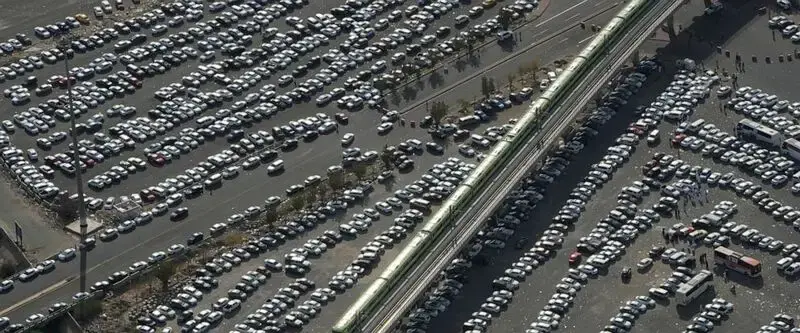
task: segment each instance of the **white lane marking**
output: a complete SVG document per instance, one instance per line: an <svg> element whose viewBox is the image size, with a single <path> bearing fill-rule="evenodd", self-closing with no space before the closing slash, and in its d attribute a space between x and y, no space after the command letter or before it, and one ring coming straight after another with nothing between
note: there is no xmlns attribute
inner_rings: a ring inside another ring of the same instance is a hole
<svg viewBox="0 0 800 333"><path fill-rule="evenodd" d="M33 295L32 295L25 299L0 311L0 315L3 315L17 309L18 308L25 305L30 302L42 296L62 287L72 280L72 276L59 282Z"/></svg>
<svg viewBox="0 0 800 333"><path fill-rule="evenodd" d="M577 13L575 14L564 20L564 21L568 22L574 19L579 17L581 14L579 13Z"/></svg>
<svg viewBox="0 0 800 333"><path fill-rule="evenodd" d="M595 37L596 36L590 36L588 37L587 37L578 42L578 44L581 44Z"/></svg>
<svg viewBox="0 0 800 333"><path fill-rule="evenodd" d="M549 31L549 29L543 29L543 30L533 35L533 37L534 39L540 36L545 34L545 33Z"/></svg>
<svg viewBox="0 0 800 333"><path fill-rule="evenodd" d="M566 37L564 38L558 42L560 44L565 42L569 40L570 39Z"/></svg>
<svg viewBox="0 0 800 333"><path fill-rule="evenodd" d="M539 27L560 16L582 5L588 1L589 0L584 0L574 5L555 15L536 25L535 27Z"/></svg>

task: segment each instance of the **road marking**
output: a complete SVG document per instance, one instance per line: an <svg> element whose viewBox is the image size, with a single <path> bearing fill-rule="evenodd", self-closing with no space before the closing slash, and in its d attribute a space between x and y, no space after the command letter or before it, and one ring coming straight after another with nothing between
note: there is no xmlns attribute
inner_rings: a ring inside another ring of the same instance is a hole
<svg viewBox="0 0 800 333"><path fill-rule="evenodd" d="M566 38L564 38L557 43L559 44L563 43L569 40L571 38L564 37Z"/></svg>
<svg viewBox="0 0 800 333"><path fill-rule="evenodd" d="M578 42L578 44L582 44L582 43L587 41L595 37L594 35L587 37Z"/></svg>
<svg viewBox="0 0 800 333"><path fill-rule="evenodd" d="M539 27L546 24L550 21L566 13L567 12L580 6L587 2L589 0L584 0L580 2L551 17L540 23L535 26L535 27Z"/></svg>
<svg viewBox="0 0 800 333"><path fill-rule="evenodd" d="M74 280L74 277L68 277L60 282L53 285L15 304L0 311L0 316L12 311L40 297L45 294L47 294L61 287Z"/></svg>
<svg viewBox="0 0 800 333"><path fill-rule="evenodd" d="M533 35L534 39L540 36L545 34L545 33L549 31L549 29L543 29L543 30Z"/></svg>
<svg viewBox="0 0 800 333"><path fill-rule="evenodd" d="M581 14L579 13L577 13L564 20L565 21L570 21L580 16Z"/></svg>

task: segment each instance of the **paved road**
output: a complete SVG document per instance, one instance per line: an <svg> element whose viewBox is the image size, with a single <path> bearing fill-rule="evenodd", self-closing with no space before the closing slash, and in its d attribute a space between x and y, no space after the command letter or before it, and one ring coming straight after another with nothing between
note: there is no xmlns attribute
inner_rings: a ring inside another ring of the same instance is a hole
<svg viewBox="0 0 800 333"><path fill-rule="evenodd" d="M301 174L288 174L278 177L267 177L263 169L256 169L249 175L245 175L225 184L221 189L213 191L214 200L194 200L188 203L191 213L189 218L177 224L161 219L138 229L135 236L123 237L109 244L102 244L89 255L90 282L103 278L137 260L144 259L150 252L165 248L173 243L182 243L188 234L205 228L248 206L262 203L263 199L271 195L282 194L283 189L311 174L322 174L325 168L339 160L340 149L337 140L326 140L322 138L312 145L302 145L297 151L289 153L284 157L289 167L302 165L305 171ZM60 266L56 271L40 278L30 285L21 284L10 294L0 298L0 304L6 309L3 314L18 318L47 307L55 301L67 298L78 290L76 282L63 282L77 273L77 262ZM377 149L385 143L395 143L412 136L422 137L422 132L415 134L409 129L404 130L398 129L384 137L378 137L374 130L377 120L375 116L352 115L350 126L343 127L340 131L352 131L358 133L355 145ZM559 7L551 7L541 20L544 24L537 27L533 25L531 29L549 32L557 31L562 27L574 24L576 19L567 14L584 7L576 7L565 13L566 5L558 12ZM566 40L556 38L551 44L540 49L539 56L555 47L561 48L584 39L588 32L574 31L575 35ZM446 96L473 96L479 94L479 87L474 83ZM481 59L496 59L508 52L492 46L481 53ZM492 74L498 78L516 72L516 66L497 66ZM450 69L448 76L444 74L444 82L454 82L466 75ZM409 115L408 119L419 119L425 114L423 109ZM292 113L303 112L314 113L319 111L310 106L307 111L293 110ZM590 14L594 5L584 5L588 8L580 14ZM162 170L155 169L151 178L160 179L158 173ZM419 94L417 100L425 96L424 92ZM548 14L557 19L547 20ZM284 112L280 117L290 118ZM25 306L16 306L21 300ZM39 286L51 286L45 290ZM530 35L537 39L542 36ZM131 180L137 184L141 181ZM183 74L174 74L178 77Z"/></svg>

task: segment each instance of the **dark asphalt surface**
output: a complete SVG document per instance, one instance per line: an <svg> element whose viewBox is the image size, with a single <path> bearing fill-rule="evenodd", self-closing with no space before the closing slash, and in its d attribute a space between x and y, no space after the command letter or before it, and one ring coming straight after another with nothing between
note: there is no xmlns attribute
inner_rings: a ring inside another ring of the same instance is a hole
<svg viewBox="0 0 800 333"><path fill-rule="evenodd" d="M94 282L128 266L132 262L146 258L151 252L163 249L172 244L184 242L187 235L196 231L205 231L211 224L225 220L228 216L249 206L263 203L264 199L272 195L282 195L285 188L312 174L324 174L325 168L339 161L341 148L336 140L321 138L311 144L301 144L300 148L283 156L288 168L302 167L303 172L290 172L277 177L268 177L263 168L244 173L236 179L225 183L222 188L214 191L213 199L206 197L188 202L191 217L179 223L173 223L161 218L137 230L134 234L121 237L112 243L99 245L89 256L89 283ZM68 264L60 264L55 271L27 284L19 283L14 291L0 298L0 306L5 309L0 314L15 319L40 311L57 301L67 299L78 290L77 281L63 282L77 275L77 260ZM583 1L577 7L566 3L553 3L538 21L523 28L523 44L529 35L534 41L575 23L577 17L588 16L603 7ZM357 134L355 146L365 149L378 149L387 143L394 144L412 137L425 138L424 131L397 128L387 136L378 136L374 128L378 123L377 115L361 116L375 111L365 110L351 116L350 124L340 128L340 133L353 132ZM212 153L223 149L220 143L207 143L203 148L166 167L160 168L149 167L147 172L133 175L121 186L96 194L104 196L126 194L174 175ZM423 84L413 96L393 102L398 108L422 100L434 93L437 88L449 86L472 73L483 69L467 66L461 71L454 67L446 74L438 75L437 84L433 84L427 79L422 80ZM120 102L135 105L142 112L156 103L151 94L159 87L154 82L159 80L163 84L175 81L190 71L191 66L184 66L154 80L146 81L144 88L138 92L134 101L124 100ZM521 59L536 55L549 61L550 49L574 49L590 34L577 28L563 37L556 37L547 44L526 53ZM258 125L266 129L290 120L320 112L333 113L332 108L319 108L312 105L294 108ZM480 85L472 81L436 98L454 102L458 99L475 96L480 93ZM478 66L491 63L513 52L492 44L481 52ZM518 70L514 60L492 69L490 75L502 78ZM301 17L310 15L331 4L313 4L292 14ZM58 67L50 66L36 73L42 78L59 72ZM33 140L23 134L17 134L14 139L20 147ZM73 63L84 64L100 53L96 52L90 56L78 55ZM406 119L422 119L425 109L406 114ZM108 168L110 164L106 163L87 173L89 177ZM428 154L418 158L420 165L431 165ZM62 130L66 127L61 123L56 130ZM445 22L458 15L453 13ZM5 103L2 109L9 109Z"/></svg>
<svg viewBox="0 0 800 333"><path fill-rule="evenodd" d="M740 86L750 85L795 102L797 62L764 64L763 56L786 53L788 41L770 40L764 16L751 20L754 5L727 8L721 17L713 18L692 18L703 9L701 3L694 3L678 12L675 23L698 33L705 40L688 42L686 33L681 34L681 40L658 52L665 64L686 57L704 60L706 68L734 68L732 59L717 53L706 41L711 40L729 50L745 55L756 54L763 58L756 64L747 61L745 73L738 73ZM664 219L651 231L641 235L621 259L599 278L592 280L579 292L574 304L559 329L568 332L593 332L601 330L622 304L638 295L646 295L649 288L658 284L672 272L667 266L659 263L645 274L636 273L628 284L622 282L619 275L623 266L632 266L644 256L651 246L665 243L658 233L658 228L680 222L689 223L692 219L708 212L714 204L724 200L732 201L739 205L739 213L733 217L734 221L746 223L786 243L798 243L800 236L791 227L775 221L762 212L749 201L730 192L712 188L709 203L688 208L680 217ZM681 330L699 310L700 306L715 297L722 297L733 302L736 308L733 314L714 330L721 332L751 332L767 324L775 314L788 311L797 306L798 292L795 284L776 274L775 263L780 257L734 244L733 249L762 260L765 285L755 285L735 278L736 294L730 291L731 284L716 278L714 292L708 292L687 308L678 308L672 303L661 304L636 321L633 332L673 332ZM677 152L663 145L653 149L642 144L623 169L617 171L611 181L596 193L573 230L569 231L562 249L548 263L537 269L521 285L508 309L492 320L489 332L522 332L534 321L538 312L548 301L558 280L564 276L568 267L567 258L577 243L616 204L614 198L621 187L642 176L638 168L656 151ZM491 292L491 281L520 256L519 250L507 249L493 256L490 266L473 269L464 290L445 313L438 316L429 328L430 332L456 332ZM602 155L612 139L622 132L629 122L629 113L621 112L615 117L595 142L590 143L579 158L570 165L566 174L559 178L558 188L570 189ZM712 98L695 113L693 119L702 118L730 132L742 115L720 113L717 106L719 102ZM530 221L548 221L566 199L568 192L551 189ZM740 171L688 152L681 152L679 157L691 164L706 166L717 172L734 172L739 176L750 177ZM648 88L627 104L631 107L650 102L663 89L669 77L650 81ZM773 189L766 187L773 197L785 203L797 203L797 198L786 189ZM538 236L547 226L529 224L517 233L518 237ZM653 46L661 47L664 42L649 42L644 49L649 53ZM660 128L662 133L668 133L675 127L665 122ZM641 207L651 204L658 196L651 195ZM696 252L709 251L702 247Z"/></svg>
<svg viewBox="0 0 800 333"><path fill-rule="evenodd" d="M412 172L396 175L396 182L386 185L376 184L375 189L363 203L352 206L338 216L337 220L331 220L320 226L300 239L296 239L281 245L278 249L240 266L220 278L220 287L205 296L196 309L210 308L211 304L226 293L239 279L242 274L262 264L264 258L274 258L279 260L294 247L301 247L305 241L323 234L325 230L336 230L339 224L347 222L352 215L360 212L365 208L373 207L376 202L392 196L393 192L417 180L436 163L444 162L448 157L455 157L467 163L477 163L476 159L466 158L457 153L453 145L444 154L438 156L425 153L415 156L416 166ZM370 229L356 238L346 240L332 248L318 258L312 258L312 269L305 277L317 283L317 287L327 287L328 280L337 272L343 269L358 256L359 250L379 234L393 225L392 220L403 210L396 210L394 216L384 216L379 220L374 222ZM294 279L283 275L274 275L267 284L261 287L242 304L242 309L236 315L226 319L216 330L227 331L261 306L266 298L271 297L280 287L284 287ZM335 302L329 304L307 329L308 332L319 332L332 326L339 312L343 312L348 304L358 296L360 288L365 288L377 274L371 274L364 278L352 289L338 296ZM507 123L507 120L519 116L524 110L524 106L518 106L513 109L500 113L495 121L482 125L475 130L479 132L488 127ZM382 255L381 263L390 262L404 244L404 240ZM379 271L382 267L377 267L372 271Z"/></svg>

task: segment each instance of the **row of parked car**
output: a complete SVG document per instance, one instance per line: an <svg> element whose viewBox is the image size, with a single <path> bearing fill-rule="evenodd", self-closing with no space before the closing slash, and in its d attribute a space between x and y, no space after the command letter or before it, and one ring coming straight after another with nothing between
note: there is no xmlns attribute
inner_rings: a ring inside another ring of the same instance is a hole
<svg viewBox="0 0 800 333"><path fill-rule="evenodd" d="M422 220L423 213L416 209L409 209L395 219L395 224L362 248L358 257L344 270L333 276L328 284L330 288L325 293L319 292L320 300L314 299L321 306L300 306L290 311L285 307L265 306L274 310L267 312L259 310L254 314L250 314L245 321L235 326L237 330L244 332L254 329L265 329L269 331L281 330L285 327L300 327L306 324L320 311L322 306L335 296L337 292L343 292L352 287L365 272L376 264L386 249L406 236L408 230ZM265 266L273 271L283 270L292 275L304 275L310 268L310 260L323 254L328 247L335 245L346 237L354 237L363 232L382 215L392 215L395 209L402 208L403 201L399 201L399 205L390 207L389 211L367 208L361 213L353 215L353 220L340 226L340 232L328 230L316 239L308 240L302 247L293 249L285 256L284 263L269 259L265 260ZM344 197L332 201L324 205L325 209L335 212L347 208L348 204L361 199L365 195L362 189L346 190ZM214 304L227 304L234 296L245 297L248 293L243 294L238 291L233 291L228 298L219 301ZM447 161L457 167L456 160ZM295 232L300 233L306 230L301 228ZM295 305L288 302L288 309ZM305 227L313 227L306 222ZM463 167L467 165L459 161ZM280 315L282 320L276 320ZM310 218L306 215L303 219ZM385 179L389 175L383 175Z"/></svg>
<svg viewBox="0 0 800 333"><path fill-rule="evenodd" d="M564 171L570 159L582 149L586 141L597 132L593 128L610 119L595 112L592 119L579 130L578 134L554 155L549 157L538 174L525 180L521 189L516 190L509 194L508 200L510 209L503 215L494 217L465 252L464 258L455 259L445 271L445 277L429 296L423 306L415 309L409 314L407 328L418 329L426 327L432 318L444 311L449 303L460 291L463 286L466 271L471 267L471 261L480 256L481 251L485 248L503 249L519 224L527 218L529 213L544 196L545 187ZM549 259L551 253L560 247L570 224L574 222L591 194L589 193L578 198L572 198L562 210L568 218L556 218L551 226L526 254L505 271L505 276L494 280L495 291L490 296L464 325L464 331L484 332L492 318L505 309L513 296L513 292L519 287L519 283L537 267ZM571 297L566 294L553 300L552 309L548 308L540 315L551 325L553 320L561 316L552 310L562 309L569 304ZM516 243L517 248L524 248L528 240L523 238ZM576 277L586 279L586 273L573 269ZM567 283L578 283L572 278L566 278Z"/></svg>
<svg viewBox="0 0 800 333"><path fill-rule="evenodd" d="M173 312L180 311L176 316L167 316L168 319L176 318L181 325L181 331L208 330L219 324L225 316L232 315L240 309L242 303L250 297L272 274L282 272L295 276L301 276L307 273L311 267L310 258L316 258L323 254L328 247L334 246L344 239L338 232L328 230L316 239L309 240L300 248L293 249L285 258L284 264L274 259L267 259L253 271L247 273L242 277L242 281L227 291L226 296L217 300L212 307L195 313L193 309L203 294L217 288L217 277L271 249L312 229L330 217L347 207L347 203L360 200L350 195L363 197L371 186L361 186L360 188L348 190L346 194L315 210L305 211L272 232L251 240L244 246L221 254L205 264L194 273L195 277L190 286L183 287L200 289L200 293L181 293L166 306ZM315 315L325 303L335 298L336 294L333 290L326 288L318 288L312 292L315 285L312 281L300 277L286 288L281 288L274 297L267 299L261 309L250 315L236 328L249 327L274 331L281 331L286 327L286 323L278 318L294 305L300 295L311 292L312 299L288 314L304 318ZM225 233L230 226L234 226L257 216L249 210L233 215L225 222L217 223L209 229L209 234L216 237ZM165 324L163 320L157 320L152 313L141 316L139 321L142 331ZM203 233L195 233L187 240L187 244L193 245L203 240Z"/></svg>

